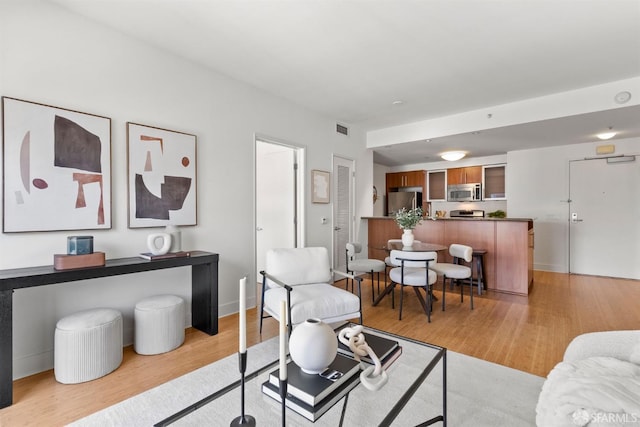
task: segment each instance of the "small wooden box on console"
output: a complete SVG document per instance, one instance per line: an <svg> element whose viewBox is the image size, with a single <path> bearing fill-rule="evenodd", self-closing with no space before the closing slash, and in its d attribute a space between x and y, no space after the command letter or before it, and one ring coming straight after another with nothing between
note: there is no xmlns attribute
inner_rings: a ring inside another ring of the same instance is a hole
<svg viewBox="0 0 640 427"><path fill-rule="evenodd" d="M90 254L78 255L54 254L54 270L63 270L81 268L103 266L105 265L105 252L95 252Z"/></svg>

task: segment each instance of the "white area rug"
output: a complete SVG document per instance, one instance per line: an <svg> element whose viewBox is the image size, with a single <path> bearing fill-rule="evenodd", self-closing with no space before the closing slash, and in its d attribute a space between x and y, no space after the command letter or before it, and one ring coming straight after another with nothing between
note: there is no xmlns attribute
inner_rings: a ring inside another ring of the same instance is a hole
<svg viewBox="0 0 640 427"><path fill-rule="evenodd" d="M447 411L449 427L508 426L535 426L535 407L544 379L530 374L453 352L447 352ZM231 383L239 379L237 355L233 355L72 423L73 427L90 426L151 426ZM389 369L389 383L377 393L367 392L361 384L349 396L344 426L368 426L378 423L406 388L406 383L401 381L403 375L414 368L419 373L426 364L424 347L402 340L403 354ZM440 363L395 421L393 425L404 426L417 424L442 413L442 372ZM240 393L237 389L181 419L172 425L187 426L228 426L232 420L240 414ZM267 374L246 384L246 413L255 417L258 425L280 425L280 405L260 392L260 386ZM275 338L249 348L247 372L252 372L277 358L279 341ZM338 425L342 404L340 401L313 425ZM289 410L287 410L287 426L312 425L309 421Z"/></svg>

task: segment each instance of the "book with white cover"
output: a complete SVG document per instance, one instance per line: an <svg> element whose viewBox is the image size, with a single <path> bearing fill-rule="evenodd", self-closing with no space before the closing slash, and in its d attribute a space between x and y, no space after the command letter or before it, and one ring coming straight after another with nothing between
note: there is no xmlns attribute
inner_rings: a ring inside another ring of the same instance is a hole
<svg viewBox="0 0 640 427"><path fill-rule="evenodd" d="M329 366L326 371L320 374L310 374L303 372L301 368L292 361L287 363L287 370L288 392L300 400L310 405L315 405L321 401L334 390L344 383L360 371L359 363L353 359L339 354L337 354L335 359ZM271 372L269 376L269 381L278 388L279 384L279 369Z"/></svg>

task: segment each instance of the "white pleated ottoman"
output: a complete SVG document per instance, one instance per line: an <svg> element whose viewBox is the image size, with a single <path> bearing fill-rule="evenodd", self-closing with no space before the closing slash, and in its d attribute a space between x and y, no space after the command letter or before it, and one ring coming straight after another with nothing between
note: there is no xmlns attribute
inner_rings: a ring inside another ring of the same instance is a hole
<svg viewBox="0 0 640 427"><path fill-rule="evenodd" d="M134 349L137 354L150 355L164 353L179 347L184 342L185 332L185 303L183 299L174 295L158 295L143 299L136 304L134 315Z"/></svg>
<svg viewBox="0 0 640 427"><path fill-rule="evenodd" d="M118 310L106 308L97 308L74 313L57 321L54 339L54 374L57 381L64 384L72 384L85 382L105 376L119 367L123 359L122 316Z"/></svg>

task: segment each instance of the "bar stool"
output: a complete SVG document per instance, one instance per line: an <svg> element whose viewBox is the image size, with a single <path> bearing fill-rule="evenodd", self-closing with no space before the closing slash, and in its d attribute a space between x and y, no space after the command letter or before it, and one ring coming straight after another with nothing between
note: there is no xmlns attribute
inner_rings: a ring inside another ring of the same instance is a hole
<svg viewBox="0 0 640 427"><path fill-rule="evenodd" d="M482 295L483 289L486 289L485 270L485 264L484 260L488 250L482 249L474 249L472 253L472 270L474 264L475 266L476 278L475 278L478 288L478 295Z"/></svg>

